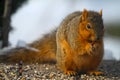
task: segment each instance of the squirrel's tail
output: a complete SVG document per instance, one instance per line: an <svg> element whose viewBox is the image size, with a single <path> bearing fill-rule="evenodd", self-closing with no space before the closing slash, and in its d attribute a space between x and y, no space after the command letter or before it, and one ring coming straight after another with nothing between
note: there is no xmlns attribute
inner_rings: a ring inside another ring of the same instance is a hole
<svg viewBox="0 0 120 80"><path fill-rule="evenodd" d="M16 48L12 49L3 55L0 55L0 62L11 63L16 63L21 61L25 63L56 63L56 30L54 31L50 34L47 34L42 37L44 38L41 38L41 39L30 44L28 46L32 47L34 49L22 48Z"/></svg>

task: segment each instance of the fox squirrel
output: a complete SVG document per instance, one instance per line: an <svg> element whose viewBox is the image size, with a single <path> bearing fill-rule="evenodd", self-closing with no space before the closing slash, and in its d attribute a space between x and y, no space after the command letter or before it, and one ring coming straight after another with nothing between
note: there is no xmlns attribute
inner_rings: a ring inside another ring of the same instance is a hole
<svg viewBox="0 0 120 80"><path fill-rule="evenodd" d="M66 74L71 75L75 75L80 72L85 72L91 74L95 73L97 76L97 74L101 74L102 72L95 71L102 59L104 52L103 42L104 28L102 17L102 10L99 11L101 12L89 11L85 9L81 13L80 11L72 13L69 15L63 20L58 28L52 31L52 32L45 35L41 39L30 44L27 44L30 46L39 50L40 51L34 51L22 48L17 48L13 49L2 57L1 61L9 62L11 63L15 63L21 61L22 61L25 63L36 63L34 62L41 63L56 63L57 60L57 64L58 68Z"/></svg>

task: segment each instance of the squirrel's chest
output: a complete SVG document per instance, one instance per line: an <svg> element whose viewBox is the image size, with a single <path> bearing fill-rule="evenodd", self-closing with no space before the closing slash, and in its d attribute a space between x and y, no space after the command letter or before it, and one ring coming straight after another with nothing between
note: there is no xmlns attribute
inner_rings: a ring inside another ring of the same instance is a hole
<svg viewBox="0 0 120 80"><path fill-rule="evenodd" d="M86 70L93 69L97 68L97 67L101 61L103 56L103 50L102 46L99 46L97 47L93 50L92 50L88 48L89 50L84 51L84 53L80 54L79 53L76 57L76 54L73 58L73 61L76 66L76 69L79 70ZM85 49L84 48L84 50L85 50ZM83 52L83 51L82 50L82 52Z"/></svg>

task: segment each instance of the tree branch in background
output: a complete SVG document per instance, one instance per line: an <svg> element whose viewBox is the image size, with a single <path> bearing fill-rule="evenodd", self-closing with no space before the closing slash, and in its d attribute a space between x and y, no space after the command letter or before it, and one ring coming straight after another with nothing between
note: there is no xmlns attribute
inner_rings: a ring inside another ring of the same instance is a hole
<svg viewBox="0 0 120 80"><path fill-rule="evenodd" d="M4 10L3 15L2 19L3 17L2 22L2 48L8 46L8 39L9 35L10 21L10 16L11 12L12 0L5 0Z"/></svg>

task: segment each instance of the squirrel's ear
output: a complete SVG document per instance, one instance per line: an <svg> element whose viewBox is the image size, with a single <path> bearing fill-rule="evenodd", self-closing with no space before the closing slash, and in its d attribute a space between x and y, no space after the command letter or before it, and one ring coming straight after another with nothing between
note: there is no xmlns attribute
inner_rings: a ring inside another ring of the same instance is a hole
<svg viewBox="0 0 120 80"><path fill-rule="evenodd" d="M83 12L82 11L82 15L81 18L82 16L82 21L83 21L87 18L88 12L85 8Z"/></svg>
<svg viewBox="0 0 120 80"><path fill-rule="evenodd" d="M102 8L99 12L100 16L102 16Z"/></svg>

